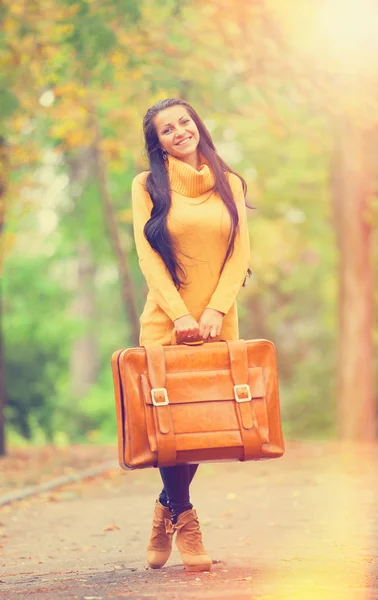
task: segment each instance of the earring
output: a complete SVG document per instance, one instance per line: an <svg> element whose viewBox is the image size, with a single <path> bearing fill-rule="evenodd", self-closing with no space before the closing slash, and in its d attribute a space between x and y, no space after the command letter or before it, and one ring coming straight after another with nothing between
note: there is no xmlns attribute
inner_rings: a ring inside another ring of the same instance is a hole
<svg viewBox="0 0 378 600"><path fill-rule="evenodd" d="M162 149L162 154L163 160L165 160L166 162L167 158L167 153L168 155L167 151L163 150Z"/></svg>

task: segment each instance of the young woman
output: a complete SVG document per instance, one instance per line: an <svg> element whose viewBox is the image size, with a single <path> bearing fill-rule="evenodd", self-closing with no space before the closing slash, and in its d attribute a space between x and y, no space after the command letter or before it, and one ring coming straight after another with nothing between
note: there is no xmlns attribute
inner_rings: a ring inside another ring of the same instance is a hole
<svg viewBox="0 0 378 600"><path fill-rule="evenodd" d="M166 99L157 103L148 110L143 121L144 135L150 170L135 177L132 186L132 201L134 234L140 267L145 277L149 290L143 312L140 318L140 345L157 344L167 345L190 341L239 338L236 296L251 272L249 268L250 251L245 204L246 185L243 179L230 169L218 155L208 131L193 108L187 102L177 99ZM199 465L190 464L159 468L164 487L155 505L152 531L147 548L147 563L152 568L160 568L165 564L171 554L173 533L177 532L176 543L187 570L210 570L212 562L204 549L197 514L190 502L189 487Z"/></svg>

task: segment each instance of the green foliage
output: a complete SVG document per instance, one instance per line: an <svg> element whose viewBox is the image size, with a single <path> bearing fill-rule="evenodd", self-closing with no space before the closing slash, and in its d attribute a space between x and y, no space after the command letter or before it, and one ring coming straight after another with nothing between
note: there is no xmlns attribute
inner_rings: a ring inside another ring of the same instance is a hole
<svg viewBox="0 0 378 600"><path fill-rule="evenodd" d="M6 83L0 75L0 115L2 118L6 118L12 115L17 109L19 104L17 99L11 91L6 87Z"/></svg>
<svg viewBox="0 0 378 600"><path fill-rule="evenodd" d="M281 400L283 424L287 437L297 439L305 434L306 438L331 437L335 435L336 408L335 403L336 392L334 379L335 361L332 352L332 340L329 348L325 347L323 352L324 340L322 338L315 348L309 351L309 355L305 360L295 363L289 385L283 381L281 388Z"/></svg>
<svg viewBox="0 0 378 600"><path fill-rule="evenodd" d="M107 359L106 364L107 368L102 369L101 377L102 381L94 385L89 392L76 403L69 406L62 406L56 416L56 431L64 432L67 440L73 443L80 443L84 441L105 443L106 442L115 443L117 436L117 432L113 386L110 368L110 361Z"/></svg>
<svg viewBox="0 0 378 600"><path fill-rule="evenodd" d="M54 259L41 256L25 256L8 258L4 275L3 293L4 315L4 336L7 391L8 400L7 413L8 422L14 429L27 438L31 438L34 428L43 429L48 440L53 438L57 394L66 370L69 351L74 335L73 325L65 313L69 296L62 288L59 281L53 280L49 274L52 270Z"/></svg>

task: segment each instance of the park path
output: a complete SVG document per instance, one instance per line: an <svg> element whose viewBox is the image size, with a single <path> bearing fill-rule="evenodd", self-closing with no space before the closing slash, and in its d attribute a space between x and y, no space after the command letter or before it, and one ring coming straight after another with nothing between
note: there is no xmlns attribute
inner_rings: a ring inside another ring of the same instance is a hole
<svg viewBox="0 0 378 600"><path fill-rule="evenodd" d="M149 534L154 501L160 487L158 471L152 469L128 472L117 469L84 483L77 483L4 507L0 514L0 598L7 600L31 599L81 600L142 599L201 600L378 600L378 445L343 448L335 443L321 442L296 443L292 442L281 459L262 462L201 464L192 485L192 501L199 515L206 549L215 561L211 573L185 574L176 548L165 568L158 571L147 570L144 564L145 546Z"/></svg>

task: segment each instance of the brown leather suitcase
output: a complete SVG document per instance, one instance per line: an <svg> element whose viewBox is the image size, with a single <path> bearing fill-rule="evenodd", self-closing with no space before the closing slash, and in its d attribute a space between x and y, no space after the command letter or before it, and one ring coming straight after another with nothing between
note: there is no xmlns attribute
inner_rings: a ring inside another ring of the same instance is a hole
<svg viewBox="0 0 378 600"><path fill-rule="evenodd" d="M143 346L115 351L111 359L117 414L119 460L121 467L128 469L228 460L256 460L278 458L284 454L284 445L280 414L276 353L274 344L267 340L238 340L194 344Z"/></svg>

